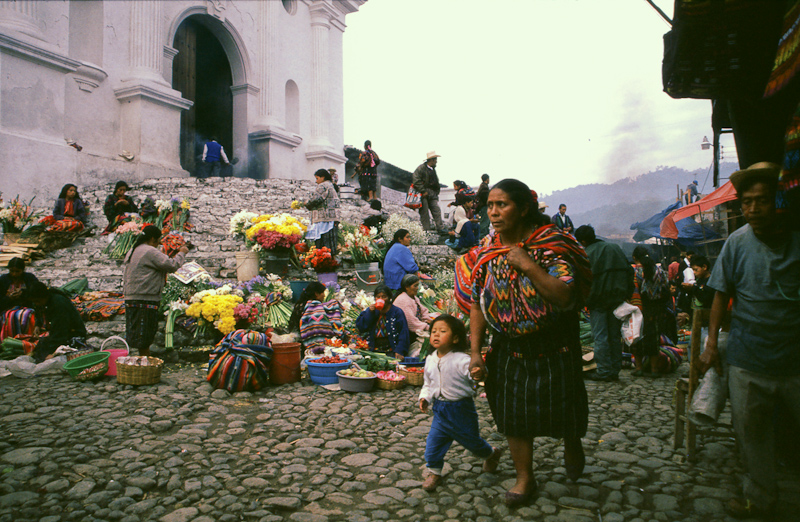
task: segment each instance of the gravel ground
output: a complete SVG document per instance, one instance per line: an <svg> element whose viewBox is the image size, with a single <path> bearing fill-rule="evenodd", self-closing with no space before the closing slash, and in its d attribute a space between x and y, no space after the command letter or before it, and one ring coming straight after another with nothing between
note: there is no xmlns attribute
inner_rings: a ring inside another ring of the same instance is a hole
<svg viewBox="0 0 800 522"><path fill-rule="evenodd" d="M583 478L573 484L565 478L562 443L544 437L535 441L535 464L540 494L527 506L510 511L502 502L504 492L515 482L512 464L506 453L496 474L481 474L481 462L456 445L448 453L443 485L431 495L421 489L425 438L432 418L416 409L418 388L357 394L327 391L308 382L231 395L209 387L199 366L168 365L159 385L139 387L117 385L111 378L95 383L75 383L66 376L0 379L0 522L17 521L222 522L243 520L263 522L477 521L704 521L728 520L722 506L738 492L739 467L732 438L702 440L697 462L687 463L684 452L672 450L674 376L657 379L634 379L624 370L619 383L586 383L590 398L590 428L585 440L587 467ZM780 520L795 520L800 509L800 482L797 475L782 474ZM485 398L477 400L483 435L494 445L505 445L502 437L494 432Z"/></svg>

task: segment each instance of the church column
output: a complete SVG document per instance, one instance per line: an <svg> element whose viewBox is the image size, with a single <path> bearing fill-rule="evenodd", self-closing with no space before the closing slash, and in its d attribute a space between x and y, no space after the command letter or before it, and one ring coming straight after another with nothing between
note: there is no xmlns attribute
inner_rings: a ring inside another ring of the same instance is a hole
<svg viewBox="0 0 800 522"><path fill-rule="evenodd" d="M139 164L140 176L153 176L172 175L181 170L179 155L180 131L180 112L191 107L192 102L182 98L181 93L172 89L161 73L164 62L163 19L162 15L163 1L134 1L128 3L130 7L129 60L127 73L114 91L117 99L121 105L121 138L120 149L131 153L135 156L134 162Z"/></svg>
<svg viewBox="0 0 800 522"><path fill-rule="evenodd" d="M162 1L135 1L130 3L129 76L126 80L149 80L167 86L166 82L161 73L161 68L163 61L164 44L161 40L161 27Z"/></svg>
<svg viewBox="0 0 800 522"><path fill-rule="evenodd" d="M319 2L312 5L310 9L311 19L312 47L312 73L311 96L311 125L310 150L323 150L332 148L328 135L328 95L327 88L328 84L329 34L332 19L334 14L326 3Z"/></svg>
<svg viewBox="0 0 800 522"><path fill-rule="evenodd" d="M39 19L40 3L36 0L0 0L0 24L20 32L27 35L42 39L43 35L41 25L41 20Z"/></svg>
<svg viewBox="0 0 800 522"><path fill-rule="evenodd" d="M280 2L262 1L259 5L259 46L260 56L259 79L260 87L258 127L265 128L276 126L280 126L276 113L276 90L278 86L274 80L274 71L276 42L277 18L279 14L276 10L281 8Z"/></svg>

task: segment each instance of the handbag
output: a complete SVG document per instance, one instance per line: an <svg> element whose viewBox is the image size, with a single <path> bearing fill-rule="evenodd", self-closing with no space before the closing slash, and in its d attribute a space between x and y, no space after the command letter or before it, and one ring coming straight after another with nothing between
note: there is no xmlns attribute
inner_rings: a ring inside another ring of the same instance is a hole
<svg viewBox="0 0 800 522"><path fill-rule="evenodd" d="M422 197L420 192L415 189L412 184L408 191L404 205L405 207L413 209L420 209L422 206Z"/></svg>

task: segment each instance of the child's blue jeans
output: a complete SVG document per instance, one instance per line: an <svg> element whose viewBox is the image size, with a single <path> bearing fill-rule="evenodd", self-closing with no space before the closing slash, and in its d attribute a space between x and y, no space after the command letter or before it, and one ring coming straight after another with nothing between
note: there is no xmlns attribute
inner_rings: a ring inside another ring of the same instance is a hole
<svg viewBox="0 0 800 522"><path fill-rule="evenodd" d="M480 436L477 412L472 397L453 402L436 400L432 403L433 419L430 431L427 437L425 455L426 464L431 473L441 475L444 464L444 457L454 440L481 459L488 459L492 454L493 448Z"/></svg>

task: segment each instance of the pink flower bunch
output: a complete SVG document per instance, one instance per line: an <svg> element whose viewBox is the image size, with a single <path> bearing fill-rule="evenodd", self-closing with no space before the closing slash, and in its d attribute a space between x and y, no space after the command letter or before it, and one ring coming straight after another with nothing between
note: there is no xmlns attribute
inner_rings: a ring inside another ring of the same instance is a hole
<svg viewBox="0 0 800 522"><path fill-rule="evenodd" d="M269 231L262 229L256 233L254 240L264 249L269 250L277 248L290 248L296 244L301 240L301 236L298 234L287 235L274 231Z"/></svg>
<svg viewBox="0 0 800 522"><path fill-rule="evenodd" d="M252 294L247 298L247 303L252 304L257 304L264 303L265 301L264 297L259 294Z"/></svg>
<svg viewBox="0 0 800 522"><path fill-rule="evenodd" d="M241 320L246 321L250 323L254 322L258 316L258 311L257 307L247 303L239 303L234 309L233 313L234 317L237 321Z"/></svg>

